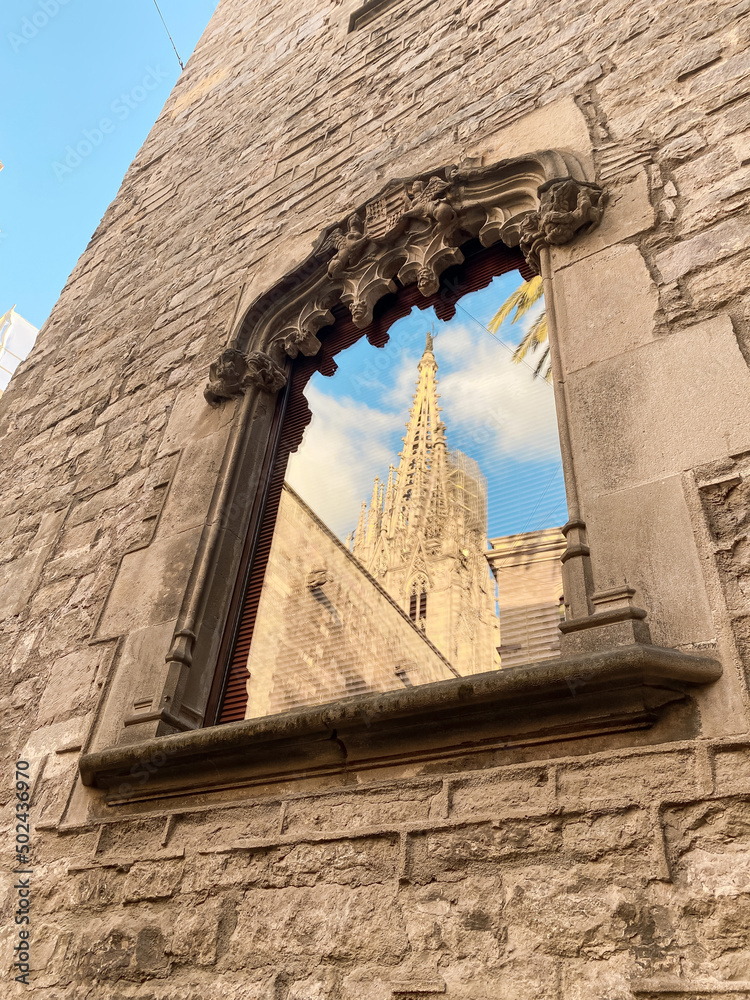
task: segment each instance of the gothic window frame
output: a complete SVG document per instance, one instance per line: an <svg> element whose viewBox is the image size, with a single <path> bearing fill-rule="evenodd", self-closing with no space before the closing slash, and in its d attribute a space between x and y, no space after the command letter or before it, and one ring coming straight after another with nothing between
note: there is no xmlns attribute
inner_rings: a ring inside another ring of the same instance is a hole
<svg viewBox="0 0 750 1000"><path fill-rule="evenodd" d="M409 615L412 621L420 627L424 627L423 623L426 622L427 608L427 600L429 589L428 581L424 573L418 573L411 580L408 587L409 603Z"/></svg>
<svg viewBox="0 0 750 1000"><path fill-rule="evenodd" d="M157 699L133 698L123 716L121 704L104 707L122 718L107 725L108 732L130 730L118 745L88 750L79 762L83 783L107 791L109 804L127 804L133 795L116 796L128 771L153 752L167 757L144 796L158 797L167 783L196 787L196 776L207 767L214 788L219 765L228 780L247 767L278 768L289 774L298 764L298 741L311 740L321 768L349 767L356 754L358 731L378 719L377 749L369 729L368 753L383 754L396 740L406 754L439 756L451 742L498 740L498 719L532 691L538 700L531 729L546 726L543 706L552 704L564 730L571 711L579 719L591 711L593 732L607 731L607 710L622 730L646 725L658 707L686 697L687 686L717 680L722 666L710 657L651 646L645 612L633 605L634 592L627 586L601 593L595 592L585 525L576 481L564 374L561 368L550 250L598 227L608 198L580 160L570 152L547 150L485 166L473 159L389 183L379 194L324 230L310 255L243 311L227 346L210 370L206 406L236 408L213 501L190 573ZM359 331L371 325L379 301L410 285L425 299L439 291L442 273L464 262L462 249L470 240L519 248L532 272L543 275L562 462L569 510L563 568L567 618L561 625L563 649L560 661L357 698L343 706L314 706L283 716L202 729L237 577L250 572L270 483L271 464L282 430L293 362L315 357L321 349L320 331L334 322L333 308L345 307ZM282 767L279 752L291 740L297 749ZM630 717L623 723L622 691L628 691ZM425 745L425 720L435 719L434 733ZM343 732L354 734L342 761ZM321 756L320 733L330 734Z"/></svg>

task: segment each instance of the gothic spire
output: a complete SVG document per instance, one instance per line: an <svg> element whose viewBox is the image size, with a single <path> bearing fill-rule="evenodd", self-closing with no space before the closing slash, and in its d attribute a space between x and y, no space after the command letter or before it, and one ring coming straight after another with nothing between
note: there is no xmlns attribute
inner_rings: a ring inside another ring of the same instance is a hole
<svg viewBox="0 0 750 1000"><path fill-rule="evenodd" d="M436 444L444 439L444 428L440 420L436 376L438 368L434 353L434 337L429 331L426 336L425 348L418 366L418 377L394 485L392 506L384 512L389 535L405 532L407 536L411 535L423 525L429 509L431 493L435 487L435 474L438 470L433 468Z"/></svg>

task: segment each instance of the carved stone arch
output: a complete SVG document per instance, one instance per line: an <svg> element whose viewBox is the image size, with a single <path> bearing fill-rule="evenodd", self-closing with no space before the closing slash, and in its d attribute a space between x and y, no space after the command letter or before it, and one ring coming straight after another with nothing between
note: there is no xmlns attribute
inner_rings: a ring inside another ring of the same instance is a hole
<svg viewBox="0 0 750 1000"><path fill-rule="evenodd" d="M436 292L443 271L464 261L460 246L476 238L487 248L501 239L507 246L519 246L537 273L541 247L568 242L580 230L591 230L600 222L606 199L601 189L587 177L583 165L572 153L547 150L485 166L470 161L387 183L378 195L356 208L348 217L325 228L307 258L246 308L230 343L214 367L206 396L213 405L242 392L251 383L269 391L279 391L287 357L314 356L320 349L319 331L333 322L332 307L340 302L347 307L357 328L365 329L372 321L374 308L383 297L413 283L426 298ZM247 358L247 372L239 358Z"/></svg>
<svg viewBox="0 0 750 1000"><path fill-rule="evenodd" d="M225 626L232 614L235 586L244 565L252 565L252 540L270 476L268 461L283 422L283 387L289 385L289 364L315 356L321 349L320 331L334 322L334 312L347 308L357 329L366 329L381 298L413 284L425 298L435 292L444 270L465 260L461 247L474 240L488 248L499 241L521 250L536 271L543 247L561 244L599 224L606 198L574 154L547 150L487 165L471 160L390 182L375 196L324 229L308 256L251 303L242 306L229 344L211 369L204 396L213 407L240 398L210 509L187 581L182 605L155 698L136 692L124 724L133 727L130 737L166 734L211 724L222 696L213 680L223 659ZM584 538L581 529L575 536L576 543Z"/></svg>

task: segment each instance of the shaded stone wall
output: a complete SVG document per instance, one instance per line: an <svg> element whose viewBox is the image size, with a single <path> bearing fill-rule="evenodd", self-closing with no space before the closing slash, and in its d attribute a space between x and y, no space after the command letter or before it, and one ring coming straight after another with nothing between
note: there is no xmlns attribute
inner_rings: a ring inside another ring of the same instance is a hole
<svg viewBox="0 0 750 1000"><path fill-rule="evenodd" d="M390 998L406 981L462 998L630 998L646 979L660 996L671 979L695 987L708 979L749 985L750 770L746 745L727 743L680 743L651 751L613 750L587 757L561 756L547 762L514 763L494 756L464 761L456 774L401 774L395 779L370 774L353 786L325 790L301 781L295 789L246 795L235 806L194 808L40 840L38 913L39 995L54 997L152 997L188 1000L283 997Z"/></svg>
<svg viewBox="0 0 750 1000"><path fill-rule="evenodd" d="M0 639L5 759L32 763L35 854L33 994L55 1000L138 997L144 1000L387 998L396 993L513 1000L747 995L750 991L747 696L734 641L742 624L743 532L707 508L692 469L748 451L749 158L748 3L499 3L492 0L395 1L364 29L346 33L355 2L224 0L0 407ZM101 706L148 695L155 662L163 664L231 425L234 405L209 411L201 395L207 369L226 342L236 313L304 257L321 228L377 192L386 181L479 154L491 161L546 147L572 149L592 164L611 201L600 231L552 255L565 286L557 309L569 334L563 346L576 425L586 429L576 453L599 587L632 582L650 613L653 635L666 645L720 650L726 676L696 698L699 711L657 732L552 742L310 780L148 805L141 820L112 809L104 822L89 819L91 792L75 782L80 749L124 738ZM13 893L3 896L3 971L11 966ZM7 888L13 855L2 854ZM30 992L9 981L6 996Z"/></svg>
<svg viewBox="0 0 750 1000"><path fill-rule="evenodd" d="M247 666L249 672L247 718L287 711L299 706L319 704L368 691L387 691L408 684L420 684L452 678L453 674L448 662L388 594L293 490L286 487L282 493Z"/></svg>

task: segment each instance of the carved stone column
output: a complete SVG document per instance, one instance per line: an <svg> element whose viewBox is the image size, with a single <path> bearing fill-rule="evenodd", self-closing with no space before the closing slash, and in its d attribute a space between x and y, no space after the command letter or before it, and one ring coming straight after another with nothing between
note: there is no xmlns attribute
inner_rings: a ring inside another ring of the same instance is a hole
<svg viewBox="0 0 750 1000"><path fill-rule="evenodd" d="M554 389L564 474L570 521L562 529L568 543L562 557L566 620L560 624L562 654L567 655L635 643L650 643L650 630L645 622L646 612L633 604L634 591L625 584L619 588L596 593L586 527L580 506L569 420L566 380L562 365L550 255L550 247L567 243L580 231L587 231L599 225L606 202L606 194L596 185L567 178L551 180L540 187L540 208L524 219L520 226L518 243L530 266L543 276Z"/></svg>

